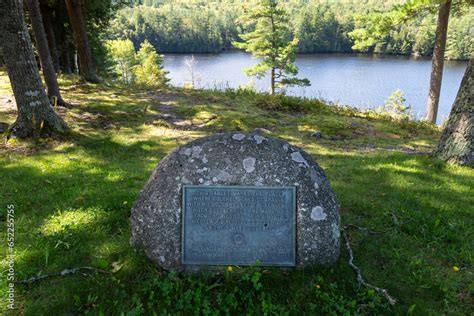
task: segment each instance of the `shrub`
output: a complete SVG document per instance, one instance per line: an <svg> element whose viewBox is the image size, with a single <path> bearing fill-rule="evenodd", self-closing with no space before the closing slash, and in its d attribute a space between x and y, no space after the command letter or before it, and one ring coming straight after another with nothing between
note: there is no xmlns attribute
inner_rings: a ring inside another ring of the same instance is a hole
<svg viewBox="0 0 474 316"><path fill-rule="evenodd" d="M285 112L308 112L315 109L322 109L326 107L322 102L318 100L288 96L279 94L275 95L263 94L256 94L254 101L255 105L261 108L268 110L280 111Z"/></svg>
<svg viewBox="0 0 474 316"><path fill-rule="evenodd" d="M405 99L401 90L398 89L393 92L385 102L385 105L379 110L387 112L391 116L397 119L412 119L413 117L411 110L411 106L406 104L406 97Z"/></svg>

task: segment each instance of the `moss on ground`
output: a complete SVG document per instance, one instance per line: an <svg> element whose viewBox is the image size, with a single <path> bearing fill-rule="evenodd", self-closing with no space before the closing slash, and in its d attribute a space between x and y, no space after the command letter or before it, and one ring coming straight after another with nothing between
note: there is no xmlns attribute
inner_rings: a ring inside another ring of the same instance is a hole
<svg viewBox="0 0 474 316"><path fill-rule="evenodd" d="M474 173L472 169L448 165L429 156L439 135L437 128L417 122L392 120L380 114L327 106L318 101L293 98L271 98L246 91L198 91L174 89L148 91L107 82L96 85L85 84L72 77L60 79L64 97L75 106L60 112L72 128L66 136L31 139L27 141L11 140L0 145L0 207L4 210L12 203L15 208L15 268L17 280L79 266L87 266L116 271L110 275L96 274L55 277L30 285L16 285L17 314L116 314L120 312L136 315L153 311L188 314L197 309L202 313L256 314L313 313L432 314L473 314L473 271ZM381 297L358 286L347 262L347 253L343 250L341 259L335 267L292 270L235 267L222 274L189 276L161 271L129 246L130 228L128 220L132 204L158 162L176 146L217 131L256 131L268 135L285 139L309 152L325 170L342 207L342 222L350 235L356 262L369 282L387 289L400 303L390 308ZM13 122L15 117L14 101L4 72L0 77L0 121ZM8 261L1 259L1 308L6 309L7 284L5 277ZM2 231L6 228L6 212L0 212ZM351 223L380 233L376 234L354 228ZM7 251L4 233L0 245L3 254ZM311 135L316 131L321 133L321 139Z"/></svg>

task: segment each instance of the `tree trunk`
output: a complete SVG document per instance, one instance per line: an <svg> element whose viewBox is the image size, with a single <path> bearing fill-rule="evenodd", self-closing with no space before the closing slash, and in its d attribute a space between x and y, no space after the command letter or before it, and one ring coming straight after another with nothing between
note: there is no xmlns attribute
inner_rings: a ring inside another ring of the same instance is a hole
<svg viewBox="0 0 474 316"><path fill-rule="evenodd" d="M443 131L435 153L435 155L446 161L467 166L474 167L474 60L472 56L469 62L456 98L449 116L446 126Z"/></svg>
<svg viewBox="0 0 474 316"><path fill-rule="evenodd" d="M63 45L61 49L61 69L64 73L69 74L73 73L72 72L72 71L69 54L69 48L67 48L67 45Z"/></svg>
<svg viewBox="0 0 474 316"><path fill-rule="evenodd" d="M435 45L432 60L432 67L427 105L427 114L426 119L432 123L436 123L441 87L444 62L444 58L450 10L452 1L450 0L442 0L439 6L437 25L435 36Z"/></svg>
<svg viewBox="0 0 474 316"><path fill-rule="evenodd" d="M86 31L85 23L84 23L80 1L81 0L65 0L69 18L78 55L79 59L80 75L85 79L90 82L99 82L99 79L96 73L96 69L92 59L92 55Z"/></svg>
<svg viewBox="0 0 474 316"><path fill-rule="evenodd" d="M47 89L47 95L54 104L54 100L56 97L57 104L61 106L69 106L61 97L55 71L50 53L47 39L43 24L38 0L27 0L27 4L33 31L35 37L44 77Z"/></svg>
<svg viewBox="0 0 474 316"><path fill-rule="evenodd" d="M67 129L67 125L54 111L43 88L37 65L34 56L32 45L23 14L23 2L20 0L2 0L0 3L0 40L8 73L14 94L18 110L18 115L16 120L10 129L15 136L22 137L26 137L32 135L35 130L39 130L43 127L54 129L54 131L63 132Z"/></svg>
<svg viewBox="0 0 474 316"><path fill-rule="evenodd" d="M60 72L58 52L56 42L52 21L51 14L51 9L46 4L40 3L40 8L44 29L46 33L48 44L49 49L54 68L56 73Z"/></svg>

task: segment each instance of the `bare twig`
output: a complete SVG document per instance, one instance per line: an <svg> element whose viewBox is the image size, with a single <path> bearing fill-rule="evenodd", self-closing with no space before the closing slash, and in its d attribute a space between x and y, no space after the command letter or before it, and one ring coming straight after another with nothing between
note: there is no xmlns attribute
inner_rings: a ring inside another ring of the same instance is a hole
<svg viewBox="0 0 474 316"><path fill-rule="evenodd" d="M388 291L385 289L374 286L366 282L363 277L360 268L357 267L353 262L354 258L352 249L350 245L349 240L345 231L343 229L342 232L345 244L346 247L349 255L349 264L356 274L357 276L357 280L359 284L372 289L381 294L385 296L385 297L391 305L395 305L397 303L396 299L389 295Z"/></svg>
<svg viewBox="0 0 474 316"><path fill-rule="evenodd" d="M106 274L110 274L111 272L100 269L95 268L93 267L86 266L82 267L78 267L69 269L65 269L59 272L41 275L36 277L30 277L32 278L17 281L14 283L21 284L30 284L51 277L58 276L62 276L79 273L79 272L83 271L98 272Z"/></svg>

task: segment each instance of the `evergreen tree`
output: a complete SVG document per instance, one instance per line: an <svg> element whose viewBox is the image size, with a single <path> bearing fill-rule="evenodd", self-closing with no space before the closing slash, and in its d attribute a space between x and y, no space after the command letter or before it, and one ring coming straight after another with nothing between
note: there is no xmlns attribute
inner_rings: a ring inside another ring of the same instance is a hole
<svg viewBox="0 0 474 316"><path fill-rule="evenodd" d="M444 57L446 45L449 16L452 4L452 0L442 0L439 4L437 26L435 36L435 42L432 59L432 68L430 80L430 84L427 103L427 110L426 119L433 123L436 123L437 116L440 96L444 62Z"/></svg>
<svg viewBox="0 0 474 316"><path fill-rule="evenodd" d="M285 10L278 4L276 0L261 0L257 5L246 13L241 19L244 25L255 24L254 31L239 35L245 42L233 42L234 46L250 53L256 58L260 58L263 60L252 67L245 70L247 75L262 78L270 71L271 87L271 94L274 94L277 87L282 87L286 85L293 85L306 86L310 85L309 80L305 79L299 79L295 77L299 69L294 65L296 48L298 43L298 39L289 40L288 38L290 33L288 16Z"/></svg>
<svg viewBox="0 0 474 316"><path fill-rule="evenodd" d="M166 76L168 72L164 70L162 64L164 60L162 55L159 55L156 50L149 42L145 40L141 45L139 50L137 54L138 65L135 66L133 70L134 76L136 83L151 87L157 87L165 85L169 80Z"/></svg>
<svg viewBox="0 0 474 316"><path fill-rule="evenodd" d="M447 122L435 151L435 155L446 161L467 166L474 167L474 136L473 138L474 127L474 58L471 57L461 83L457 96L455 100Z"/></svg>
<svg viewBox="0 0 474 316"><path fill-rule="evenodd" d="M92 56L91 48L89 43L89 39L87 34L85 20L82 11L82 3L78 0L65 0L70 23L79 59L80 75L87 81L95 83L99 82L99 79L96 73L96 68Z"/></svg>
<svg viewBox="0 0 474 316"><path fill-rule="evenodd" d="M29 13L34 36L36 41L36 45L40 59L45 83L47 88L47 95L54 104L54 99L56 99L57 104L63 106L69 106L62 98L57 80L55 68L52 59L45 30L38 0L27 0L27 5Z"/></svg>

